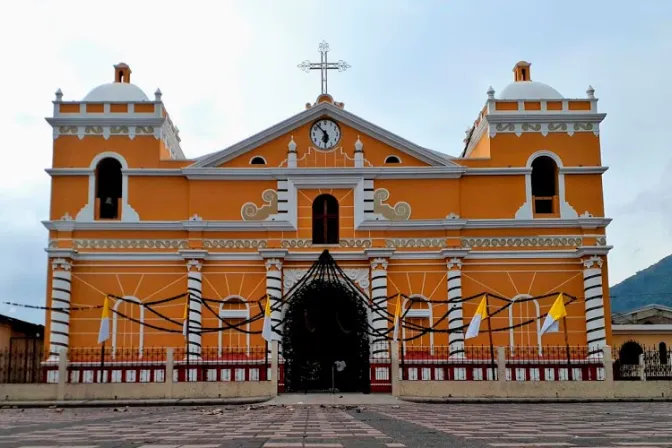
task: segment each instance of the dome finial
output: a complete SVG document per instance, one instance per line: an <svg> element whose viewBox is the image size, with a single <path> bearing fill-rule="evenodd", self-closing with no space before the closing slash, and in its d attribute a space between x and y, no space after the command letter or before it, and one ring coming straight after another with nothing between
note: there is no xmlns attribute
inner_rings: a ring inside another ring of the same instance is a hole
<svg viewBox="0 0 672 448"><path fill-rule="evenodd" d="M161 88L157 88L155 92L154 93L156 102L160 102L162 99L162 93L160 89Z"/></svg>
<svg viewBox="0 0 672 448"><path fill-rule="evenodd" d="M527 81L531 81L531 63L524 61L520 61L513 67L514 77L515 82Z"/></svg>
<svg viewBox="0 0 672 448"><path fill-rule="evenodd" d="M491 85L486 92L489 100L491 100L495 98L495 91L493 87Z"/></svg>
<svg viewBox="0 0 672 448"><path fill-rule="evenodd" d="M57 102L61 102L62 100L63 94L60 88L59 87L55 93L55 101Z"/></svg>
<svg viewBox="0 0 672 448"><path fill-rule="evenodd" d="M595 89L591 86L593 85L589 85L586 91L586 93L589 99L594 99L595 97L594 92L595 94Z"/></svg>
<svg viewBox="0 0 672 448"><path fill-rule="evenodd" d="M130 83L130 76L132 72L130 68L126 63L121 62L113 66L115 70L115 75L114 82L121 83Z"/></svg>

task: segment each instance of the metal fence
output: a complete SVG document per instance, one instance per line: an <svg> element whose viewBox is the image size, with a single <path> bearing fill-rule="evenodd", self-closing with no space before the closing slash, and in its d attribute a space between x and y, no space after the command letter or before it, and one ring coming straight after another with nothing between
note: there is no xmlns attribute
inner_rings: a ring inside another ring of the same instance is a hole
<svg viewBox="0 0 672 448"><path fill-rule="evenodd" d="M622 346L614 349L614 379L621 381L632 381L645 380L649 381L662 380L672 380L672 351L668 350L666 344L662 343L655 346L642 346L634 342L628 342Z"/></svg>
<svg viewBox="0 0 672 448"><path fill-rule="evenodd" d="M166 381L168 361L168 350L164 348L72 348L67 351L66 383L161 383ZM172 364L173 382L200 381L263 381L270 380L271 356L266 347L261 347L232 347L205 349L198 355L187 356L184 348L173 349ZM48 351L6 351L0 351L0 383L58 383L60 362L57 357L50 358Z"/></svg>
<svg viewBox="0 0 672 448"><path fill-rule="evenodd" d="M400 348L400 379L414 381L498 381L499 359L499 348L487 346L465 346L463 350L457 350L443 346ZM507 381L593 381L606 379L601 353L590 353L587 347L576 346L564 347L545 346L535 347L504 347L504 368Z"/></svg>

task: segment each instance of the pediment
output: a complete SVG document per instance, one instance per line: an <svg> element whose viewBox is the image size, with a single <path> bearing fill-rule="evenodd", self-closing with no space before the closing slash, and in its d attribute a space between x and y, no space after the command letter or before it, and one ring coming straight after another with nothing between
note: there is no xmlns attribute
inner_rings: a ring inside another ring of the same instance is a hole
<svg viewBox="0 0 672 448"><path fill-rule="evenodd" d="M293 138L294 133L304 132L314 121L323 118L331 118L347 128L355 131L363 139L372 140L388 147L390 154L401 154L403 158L412 159L415 166L430 166L459 167L448 155L419 146L407 140L330 103L325 102L316 105L296 115L227 148L202 157L189 167L194 168L204 168L249 166L248 161L254 150L277 140L278 147L272 148L282 159L286 155L287 145ZM246 163L231 163L237 159ZM366 158L367 148L365 144L364 152ZM282 166L277 164L268 164L275 167ZM354 141L347 143L352 146Z"/></svg>

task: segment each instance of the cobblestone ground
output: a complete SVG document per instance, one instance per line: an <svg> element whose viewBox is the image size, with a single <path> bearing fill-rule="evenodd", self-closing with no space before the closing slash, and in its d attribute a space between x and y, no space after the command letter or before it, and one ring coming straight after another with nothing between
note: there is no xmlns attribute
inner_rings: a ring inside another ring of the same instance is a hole
<svg viewBox="0 0 672 448"><path fill-rule="evenodd" d="M672 447L672 403L611 403L607 404L440 404L431 405L413 404L335 407L329 405L279 406L125 408L121 409L0 409L0 447L101 447L185 448L262 447L270 448L297 447L329 448L426 447L578 447L651 448Z"/></svg>

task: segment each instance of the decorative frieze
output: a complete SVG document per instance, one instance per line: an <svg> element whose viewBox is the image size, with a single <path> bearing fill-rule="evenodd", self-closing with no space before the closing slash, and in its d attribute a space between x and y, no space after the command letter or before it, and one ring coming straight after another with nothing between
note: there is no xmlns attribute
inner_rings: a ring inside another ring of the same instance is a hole
<svg viewBox="0 0 672 448"><path fill-rule="evenodd" d="M369 280L369 269L363 268L347 268L343 270L345 276L358 286L369 297L370 278ZM306 269L283 269L283 282L284 290L288 291L307 274L308 270Z"/></svg>
<svg viewBox="0 0 672 448"><path fill-rule="evenodd" d="M212 248L227 249L263 249L267 247L267 240L238 239L203 239L203 247L206 249Z"/></svg>
<svg viewBox="0 0 672 448"><path fill-rule="evenodd" d="M371 239L341 239L339 242L339 246L345 248L371 248L373 243ZM309 248L313 246L312 239L286 239L280 241L281 248L287 249L292 248Z"/></svg>
<svg viewBox="0 0 672 448"><path fill-rule="evenodd" d="M546 237L539 236L535 237L503 237L481 238L461 238L461 246L465 248L488 247L496 248L507 247L578 247L583 245L583 240L581 236L552 236Z"/></svg>
<svg viewBox="0 0 672 448"><path fill-rule="evenodd" d="M339 241L339 246L346 248L368 248L372 247L372 240L368 239L343 239Z"/></svg>
<svg viewBox="0 0 672 448"><path fill-rule="evenodd" d="M159 240L143 239L75 239L73 242L73 249L183 249L188 248L188 241L181 239L163 239Z"/></svg>
<svg viewBox="0 0 672 448"><path fill-rule="evenodd" d="M489 134L491 138L503 133L512 133L519 136L525 133L541 133L544 137L550 133L565 133L570 136L579 132L592 132L595 136L599 135L599 123L595 122L549 122L545 123L535 122L527 122L522 121L518 122L498 122L489 124Z"/></svg>
<svg viewBox="0 0 672 448"><path fill-rule="evenodd" d="M447 244L445 238L405 238L401 239L386 239L386 247L393 248L444 248Z"/></svg>

